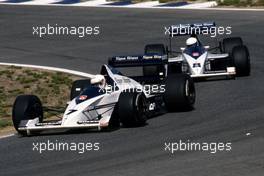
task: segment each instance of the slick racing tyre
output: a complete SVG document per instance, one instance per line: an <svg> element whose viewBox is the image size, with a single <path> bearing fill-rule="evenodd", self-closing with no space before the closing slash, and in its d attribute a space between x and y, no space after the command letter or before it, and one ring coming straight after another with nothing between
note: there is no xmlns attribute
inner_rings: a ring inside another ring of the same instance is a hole
<svg viewBox="0 0 264 176"><path fill-rule="evenodd" d="M31 95L21 95L16 98L16 99L13 106L12 116L13 124L17 132L23 135L27 135L26 131L22 131L17 128L19 128L19 124L24 120L29 120L37 118L39 118L39 122L42 122L43 120L43 110L41 102L37 96Z"/></svg>
<svg viewBox="0 0 264 176"><path fill-rule="evenodd" d="M126 91L127 92L122 92L120 95L118 103L118 115L120 119L121 124L125 127L134 127L141 126L145 124L147 119L147 110L146 99L143 93L132 92Z"/></svg>
<svg viewBox="0 0 264 176"><path fill-rule="evenodd" d="M249 52L247 47L243 45L239 46L237 46L233 48L232 53L232 57L234 65L236 69L237 76L249 76L250 74L250 61Z"/></svg>
<svg viewBox="0 0 264 176"><path fill-rule="evenodd" d="M231 38L227 38L223 39L222 45L223 45L222 51L224 52L222 53L226 53L231 54L234 47L238 46L243 45L243 42L241 38L239 37L229 37Z"/></svg>
<svg viewBox="0 0 264 176"><path fill-rule="evenodd" d="M161 55L165 55L166 53L165 46L162 44L148 44L150 45L146 45L144 50L144 54L147 55L155 55L153 54ZM144 66L143 69L143 75L146 76L155 76L159 75L159 72L162 71L162 67L160 66Z"/></svg>
<svg viewBox="0 0 264 176"><path fill-rule="evenodd" d="M165 55L166 53L165 46L162 44L150 44L145 46L144 52L146 55L150 54Z"/></svg>
<svg viewBox="0 0 264 176"><path fill-rule="evenodd" d="M73 82L70 95L70 100L71 100L80 95L80 94L85 88L90 86L91 84L90 85L90 80L88 79L85 79L81 80L77 80Z"/></svg>
<svg viewBox="0 0 264 176"><path fill-rule="evenodd" d="M192 79L189 75L185 74L174 74L168 76L164 83L165 85L165 92L163 96L165 104L169 112L178 111L185 111L192 110L195 102L195 98L196 96L194 83Z"/></svg>

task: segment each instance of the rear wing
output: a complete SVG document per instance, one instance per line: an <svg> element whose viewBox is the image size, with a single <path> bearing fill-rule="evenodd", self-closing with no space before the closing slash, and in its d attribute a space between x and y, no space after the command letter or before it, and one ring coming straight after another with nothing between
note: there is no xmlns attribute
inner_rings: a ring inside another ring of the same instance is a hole
<svg viewBox="0 0 264 176"><path fill-rule="evenodd" d="M216 29L215 26L216 26L215 22L203 22L205 23L201 23L185 24L179 24L170 26L169 32L170 36L170 37L177 36L194 35L205 34L209 34L214 33Z"/></svg>
<svg viewBox="0 0 264 176"><path fill-rule="evenodd" d="M167 63L168 63L168 59L167 55L140 55L138 56L116 56L109 58L108 62L108 66L109 65L113 67L129 67L144 66L159 65L163 65Z"/></svg>

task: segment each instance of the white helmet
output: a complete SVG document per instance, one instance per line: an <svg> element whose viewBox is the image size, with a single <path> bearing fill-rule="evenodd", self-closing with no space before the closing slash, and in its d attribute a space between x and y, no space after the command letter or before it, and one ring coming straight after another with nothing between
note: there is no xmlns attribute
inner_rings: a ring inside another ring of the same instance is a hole
<svg viewBox="0 0 264 176"><path fill-rule="evenodd" d="M189 46L196 44L198 42L196 38L195 37L191 37L186 40L186 45Z"/></svg>
<svg viewBox="0 0 264 176"><path fill-rule="evenodd" d="M91 84L95 84L99 86L100 88L104 88L106 84L106 81L104 76L102 75L95 75L91 80Z"/></svg>

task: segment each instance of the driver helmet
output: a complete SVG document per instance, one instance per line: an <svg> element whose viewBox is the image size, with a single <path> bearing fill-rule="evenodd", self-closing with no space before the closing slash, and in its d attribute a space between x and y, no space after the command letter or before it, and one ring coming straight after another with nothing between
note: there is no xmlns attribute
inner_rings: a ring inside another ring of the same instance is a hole
<svg viewBox="0 0 264 176"><path fill-rule="evenodd" d="M94 85L96 85L100 88L105 88L106 84L106 80L104 76L102 75L95 75L91 80L91 84Z"/></svg>
<svg viewBox="0 0 264 176"><path fill-rule="evenodd" d="M198 42L196 38L195 37L191 37L187 39L186 42L187 47L196 46Z"/></svg>

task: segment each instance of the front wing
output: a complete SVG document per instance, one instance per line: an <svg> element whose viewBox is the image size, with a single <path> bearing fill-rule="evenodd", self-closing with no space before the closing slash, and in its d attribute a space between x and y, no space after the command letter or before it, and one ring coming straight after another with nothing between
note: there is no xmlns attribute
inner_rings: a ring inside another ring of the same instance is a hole
<svg viewBox="0 0 264 176"><path fill-rule="evenodd" d="M203 78L218 77L235 77L236 73L236 71L235 67L227 67L227 70L217 71L211 71L205 72L202 74L189 75L193 78Z"/></svg>
<svg viewBox="0 0 264 176"><path fill-rule="evenodd" d="M28 135L29 135L31 131L35 131L54 130L62 130L77 129L81 129L85 128L101 130L103 128L109 126L109 124L112 114L108 115L106 115L101 118L97 120L81 120L78 116L74 117L77 120L70 122L72 123L63 123L63 120L67 120L64 119L55 121L39 122L39 118L38 117L34 119L28 120L23 120L20 122L18 130L22 131L26 131ZM114 108L115 104L116 103L111 103L109 104L96 106L92 107L86 111L83 111L82 114L86 114L90 112L95 111L99 109L106 109L102 114L98 114L98 117L105 113L106 112Z"/></svg>

